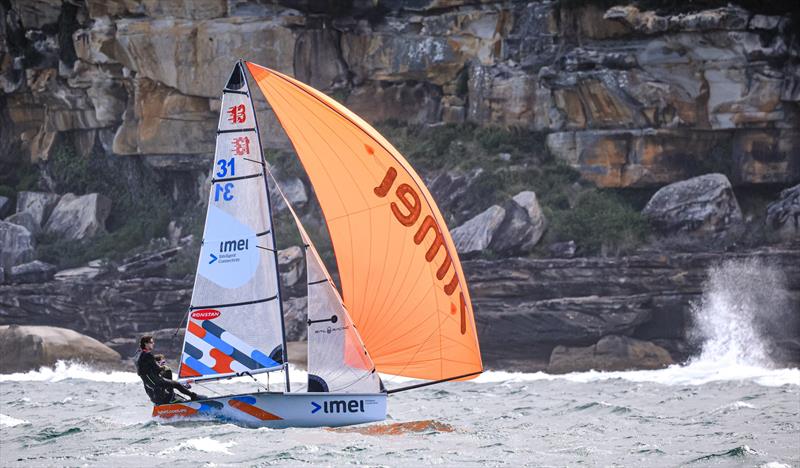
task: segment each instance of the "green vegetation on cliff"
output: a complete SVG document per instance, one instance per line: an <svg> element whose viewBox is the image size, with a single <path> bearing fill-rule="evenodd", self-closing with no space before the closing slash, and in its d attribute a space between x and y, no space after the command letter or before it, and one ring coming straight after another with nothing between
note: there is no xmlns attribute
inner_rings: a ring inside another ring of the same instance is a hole
<svg viewBox="0 0 800 468"><path fill-rule="evenodd" d="M456 201L460 208L468 204L467 216L459 216L454 206L446 201L447 194L435 193L451 229L494 204L502 204L521 191L529 190L535 192L550 225L540 244L574 240L581 254L617 255L631 251L643 243L649 232L649 226L639 212L642 206L640 193L632 190L604 191L580 180L580 173L548 152L545 143L545 133L515 127L479 126L472 124L430 126L404 125L393 120L379 125L379 129L426 179L446 170L466 171L479 170L466 192ZM546 249L540 247L533 254L546 255Z"/></svg>
<svg viewBox="0 0 800 468"><path fill-rule="evenodd" d="M40 259L66 268L76 266L97 258L108 257L118 259L138 247L147 245L151 239L165 236L167 226L172 216L181 213L180 207L176 207L168 195L164 194L151 170L142 164L139 158L106 155L100 147L96 146L87 154L80 154L67 133L55 148L53 154L42 170L52 181L55 191L61 194L69 192L78 194L99 193L112 200L112 209L106 224L108 233L90 240L86 239L74 241L54 238L46 235L41 236L38 251Z"/></svg>

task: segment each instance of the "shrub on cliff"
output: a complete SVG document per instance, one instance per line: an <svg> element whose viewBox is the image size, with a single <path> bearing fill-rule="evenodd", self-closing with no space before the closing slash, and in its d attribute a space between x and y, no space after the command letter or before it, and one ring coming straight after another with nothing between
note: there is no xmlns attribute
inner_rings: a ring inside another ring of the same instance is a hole
<svg viewBox="0 0 800 468"><path fill-rule="evenodd" d="M547 215L551 222L551 240L558 241L574 240L583 254L617 255L629 252L644 242L649 231L648 223L641 215L617 195L592 189L583 192L577 197L572 208L564 210L551 210Z"/></svg>

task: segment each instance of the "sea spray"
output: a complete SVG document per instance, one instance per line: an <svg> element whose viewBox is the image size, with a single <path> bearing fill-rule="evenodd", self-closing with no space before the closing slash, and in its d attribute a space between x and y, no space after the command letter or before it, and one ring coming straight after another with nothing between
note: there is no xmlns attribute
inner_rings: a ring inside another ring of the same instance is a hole
<svg viewBox="0 0 800 468"><path fill-rule="evenodd" d="M694 324L693 337L702 343L700 356L693 362L702 362L763 367L772 367L774 351L770 334L771 329L792 321L789 316L790 304L784 273L778 268L756 258L728 260L710 269L701 300L692 309Z"/></svg>

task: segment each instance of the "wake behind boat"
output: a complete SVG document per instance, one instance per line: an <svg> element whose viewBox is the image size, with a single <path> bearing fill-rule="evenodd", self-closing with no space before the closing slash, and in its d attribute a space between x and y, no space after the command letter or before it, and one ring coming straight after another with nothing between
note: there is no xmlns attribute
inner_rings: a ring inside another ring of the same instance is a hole
<svg viewBox="0 0 800 468"><path fill-rule="evenodd" d="M223 91L211 191L178 376L185 383L213 381L270 372L284 373L285 392L259 392L156 405L152 415L163 418L220 418L248 426L287 427L341 426L384 420L389 393L452 380L473 378L483 371L471 302L459 259L443 217L420 177L396 149L366 122L322 93L287 76L249 62L237 62ZM269 187L271 175L262 151L252 98L245 74L245 63L290 139L314 187L328 227L341 278L341 296L307 232L284 196L305 246L308 277L308 391L291 392L286 342ZM421 384L386 390L377 372L427 380Z"/></svg>

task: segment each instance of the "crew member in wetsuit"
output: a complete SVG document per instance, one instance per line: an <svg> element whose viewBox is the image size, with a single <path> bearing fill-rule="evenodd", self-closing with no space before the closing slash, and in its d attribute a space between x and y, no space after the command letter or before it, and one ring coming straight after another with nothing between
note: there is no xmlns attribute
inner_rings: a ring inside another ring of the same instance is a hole
<svg viewBox="0 0 800 468"><path fill-rule="evenodd" d="M162 369L157 362L152 352L154 345L154 340L152 336L147 335L140 338L140 354L137 360L137 372L144 384L145 391L153 403L158 404L163 404L172 402L175 398L174 389L186 395L193 400L198 399L198 395L177 381L167 378L162 375Z"/></svg>

